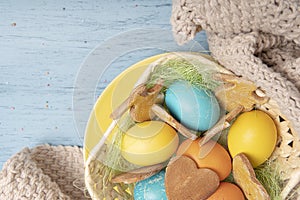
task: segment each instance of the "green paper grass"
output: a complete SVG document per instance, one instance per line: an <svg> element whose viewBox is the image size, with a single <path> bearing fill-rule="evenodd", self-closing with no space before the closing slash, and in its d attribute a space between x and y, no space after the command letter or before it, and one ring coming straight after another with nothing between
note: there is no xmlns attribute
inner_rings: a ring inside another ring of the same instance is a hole
<svg viewBox="0 0 300 200"><path fill-rule="evenodd" d="M280 178L280 175L276 169L276 167L275 163L271 163L268 161L265 162L265 163L258 167L254 169L257 178L260 182L265 188L269 195L272 200L282 200L281 195L280 197L281 190L282 192L283 183Z"/></svg>
<svg viewBox="0 0 300 200"><path fill-rule="evenodd" d="M114 136L111 144L107 144L107 147L106 152L102 160L104 161L102 171L103 179L105 180L103 183L103 189L102 193L106 194L112 188L107 188L106 185L108 181L109 181L115 176L123 172L128 171L132 169L138 167L126 161L123 157L122 157L120 149L121 149L121 144L124 131L128 130L134 123L130 117L128 116L130 115L126 115L121 118L121 121L119 125L120 125L117 132L116 132ZM129 200L133 200L132 196L133 192L134 184L115 183L115 189L125 198Z"/></svg>
<svg viewBox="0 0 300 200"><path fill-rule="evenodd" d="M157 65L151 75L150 79L146 85L150 88L158 82L158 80L163 80L164 87L166 88L176 81L180 80L184 80L200 88L215 90L214 89L220 84L211 77L214 72L213 70L209 69L206 65L199 62L189 62L188 60L181 58L173 58L164 63Z"/></svg>

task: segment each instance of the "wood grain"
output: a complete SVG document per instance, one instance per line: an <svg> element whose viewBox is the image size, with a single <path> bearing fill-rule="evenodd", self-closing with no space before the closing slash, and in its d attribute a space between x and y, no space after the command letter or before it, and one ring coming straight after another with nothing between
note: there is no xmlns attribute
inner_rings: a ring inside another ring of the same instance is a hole
<svg viewBox="0 0 300 200"><path fill-rule="evenodd" d="M72 97L77 74L84 59L95 47L114 35L137 28L147 28L151 27L171 29L169 21L172 4L171 0L167 1L155 0L151 1L145 0L136 1L124 0L96 1L71 0L67 1L26 0L22 1L11 0L0 2L0 88L0 169L7 159L26 146L32 147L40 144L69 145L83 145L84 133L78 132L73 117ZM150 49L131 53L123 57L118 58L100 80L95 92L95 99L113 78L127 67L141 59L158 52ZM207 44L205 40L205 34L201 33L196 39L207 49Z"/></svg>

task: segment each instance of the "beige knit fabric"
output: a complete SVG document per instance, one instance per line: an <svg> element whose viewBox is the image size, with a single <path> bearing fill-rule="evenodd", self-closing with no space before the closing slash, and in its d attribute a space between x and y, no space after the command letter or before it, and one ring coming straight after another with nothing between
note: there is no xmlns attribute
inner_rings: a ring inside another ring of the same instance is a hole
<svg viewBox="0 0 300 200"><path fill-rule="evenodd" d="M14 156L5 163L1 172L0 173L0 200L33 200L35 199L40 200L81 200L88 199L83 191L84 187L84 168L82 151L79 147L42 145L32 149L26 148Z"/></svg>
<svg viewBox="0 0 300 200"><path fill-rule="evenodd" d="M283 113L291 122L297 133L300 134L300 0L294 0L218 0L174 0L171 20L174 36L178 43L182 44L194 38L197 32L204 30L207 32L209 46L212 56L228 69L235 73L253 81L259 86L265 90L268 96L277 101Z"/></svg>

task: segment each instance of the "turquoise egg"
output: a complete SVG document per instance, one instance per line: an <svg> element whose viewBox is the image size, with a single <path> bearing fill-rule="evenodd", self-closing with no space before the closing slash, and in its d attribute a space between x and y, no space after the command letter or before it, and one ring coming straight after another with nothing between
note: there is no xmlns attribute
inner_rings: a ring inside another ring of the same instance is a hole
<svg viewBox="0 0 300 200"><path fill-rule="evenodd" d="M170 112L172 116L185 126L190 129L201 131L205 131L211 128L218 120L220 116L220 107L218 102L215 96L211 90L199 88L185 81L176 81L167 89L165 97L165 101L166 105Z"/></svg>
<svg viewBox="0 0 300 200"><path fill-rule="evenodd" d="M135 186L134 191L134 199L137 200L167 200L167 198L165 190L165 171L163 170L158 173L148 178L138 182L137 183Z"/></svg>

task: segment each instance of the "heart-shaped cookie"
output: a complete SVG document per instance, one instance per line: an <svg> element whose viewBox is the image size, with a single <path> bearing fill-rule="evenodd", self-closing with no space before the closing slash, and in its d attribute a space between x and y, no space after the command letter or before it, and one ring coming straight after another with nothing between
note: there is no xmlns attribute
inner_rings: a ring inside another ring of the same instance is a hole
<svg viewBox="0 0 300 200"><path fill-rule="evenodd" d="M181 156L175 158L171 161L166 169L165 181L166 191L167 196L169 200L204 200L206 199L215 192L219 185L219 178L217 174L212 170L205 168L198 168L195 162L190 158L186 156Z"/></svg>

